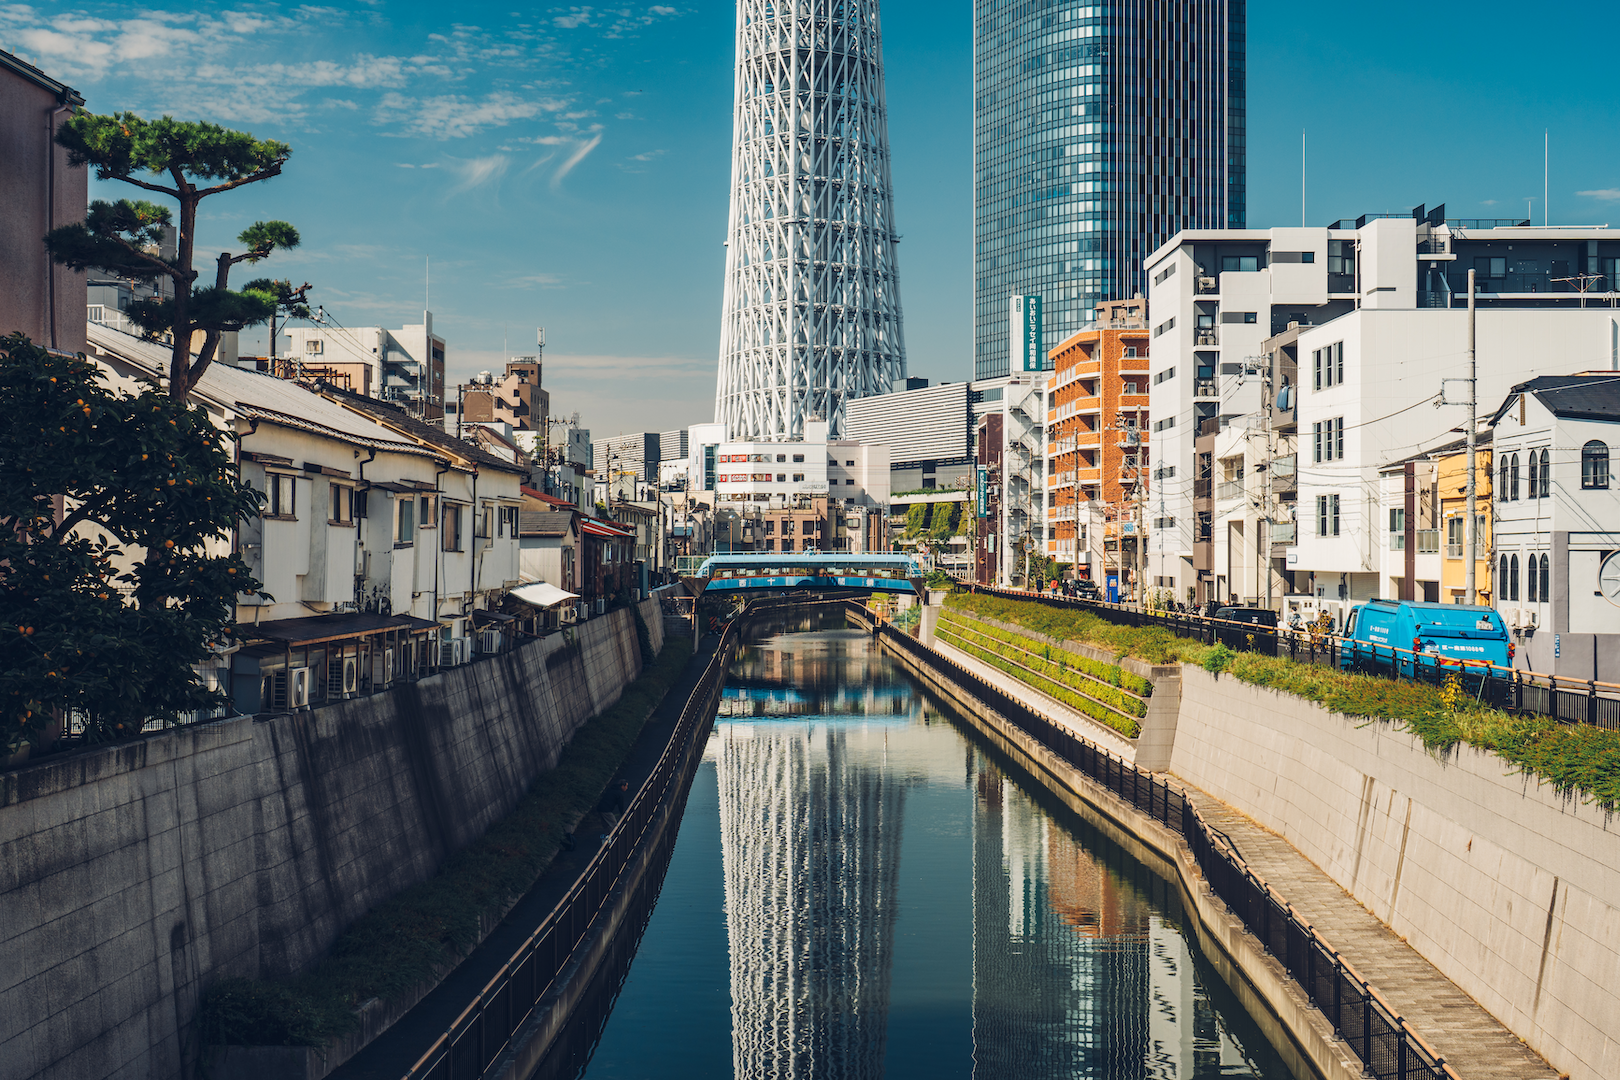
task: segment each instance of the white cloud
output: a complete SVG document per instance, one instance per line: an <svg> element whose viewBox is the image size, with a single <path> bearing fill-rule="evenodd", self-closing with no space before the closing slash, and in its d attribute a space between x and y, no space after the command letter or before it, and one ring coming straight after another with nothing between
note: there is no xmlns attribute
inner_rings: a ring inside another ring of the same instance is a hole
<svg viewBox="0 0 1620 1080"><path fill-rule="evenodd" d="M374 119L377 124L402 126L406 134L442 139L463 138L491 128L504 126L518 120L529 119L560 111L567 107L567 101L553 98L526 99L508 92L497 91L478 98L461 95L443 95L417 99L395 93L385 94L375 110Z"/></svg>
<svg viewBox="0 0 1620 1080"><path fill-rule="evenodd" d="M1579 196L1605 202L1611 202L1620 201L1620 188L1609 188L1607 189L1598 189L1586 190L1575 192Z"/></svg>
<svg viewBox="0 0 1620 1080"><path fill-rule="evenodd" d="M449 167L459 178L450 190L451 194L464 192L498 180L504 175L511 160L506 155L495 154L487 156L454 162Z"/></svg>
<svg viewBox="0 0 1620 1080"><path fill-rule="evenodd" d="M580 144L573 154L568 157L553 176L551 183L553 189L559 188L562 182L572 170L592 152L601 141L602 136L599 132L588 141Z"/></svg>

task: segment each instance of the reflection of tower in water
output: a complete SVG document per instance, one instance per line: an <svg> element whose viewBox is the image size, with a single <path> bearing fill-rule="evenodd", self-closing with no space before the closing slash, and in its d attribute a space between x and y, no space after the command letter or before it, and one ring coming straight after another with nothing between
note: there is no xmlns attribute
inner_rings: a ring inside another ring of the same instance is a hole
<svg viewBox="0 0 1620 1080"><path fill-rule="evenodd" d="M875 1077L882 1076L891 967L904 780L886 775L883 758L884 727L821 723L724 724L717 738L722 847L731 965L734 1070L737 1077Z"/></svg>
<svg viewBox="0 0 1620 1080"><path fill-rule="evenodd" d="M1148 909L1146 901L1125 887L993 767L983 762L977 780L979 803L973 827L974 965L973 1033L975 1076L1032 1078L1086 1076L1141 1077L1148 1056Z"/></svg>

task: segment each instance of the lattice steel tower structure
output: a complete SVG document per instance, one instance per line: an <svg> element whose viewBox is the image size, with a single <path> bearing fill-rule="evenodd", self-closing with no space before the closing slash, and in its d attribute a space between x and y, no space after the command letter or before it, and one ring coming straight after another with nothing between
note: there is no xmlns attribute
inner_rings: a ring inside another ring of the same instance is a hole
<svg viewBox="0 0 1620 1080"><path fill-rule="evenodd" d="M844 400L887 392L906 371L887 135L878 0L738 0L732 177L716 413L733 440L788 440L802 437L805 419L826 419L834 436L843 435Z"/></svg>

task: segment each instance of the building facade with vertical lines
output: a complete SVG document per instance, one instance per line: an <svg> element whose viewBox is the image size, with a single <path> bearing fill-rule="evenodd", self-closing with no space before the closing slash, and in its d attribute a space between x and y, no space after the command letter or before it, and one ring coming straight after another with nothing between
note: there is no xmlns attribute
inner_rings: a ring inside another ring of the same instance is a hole
<svg viewBox="0 0 1620 1080"><path fill-rule="evenodd" d="M1142 259L1182 228L1244 228L1246 218L1245 57L1246 0L1127 0L1106 5L1074 0L975 0L975 379L1008 375L1007 304L1014 295L1042 295L1046 341L1059 341L1086 327L1098 302L1146 294Z"/></svg>

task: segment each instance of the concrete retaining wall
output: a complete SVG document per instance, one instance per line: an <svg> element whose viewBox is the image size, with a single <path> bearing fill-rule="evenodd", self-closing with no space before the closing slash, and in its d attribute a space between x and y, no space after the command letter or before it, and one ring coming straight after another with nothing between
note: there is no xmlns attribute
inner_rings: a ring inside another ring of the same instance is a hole
<svg viewBox="0 0 1620 1080"><path fill-rule="evenodd" d="M1620 834L1620 820L1516 774L1497 756L1465 746L1440 759L1392 724L1342 716L1305 701L1187 665L1171 770L1279 833L1558 1069L1577 1080L1620 1077Z"/></svg>
<svg viewBox="0 0 1620 1080"><path fill-rule="evenodd" d="M264 721L237 719L179 729L133 743L92 750L0 775L0 1037L0 1078L170 1077L187 1074L199 1048L192 1023L202 992L220 977L276 978L305 970L356 917L435 871L442 861L504 815L585 720L614 703L642 666L634 617L622 610L498 657L372 696ZM641 605L655 649L662 645L662 621L655 602Z"/></svg>

